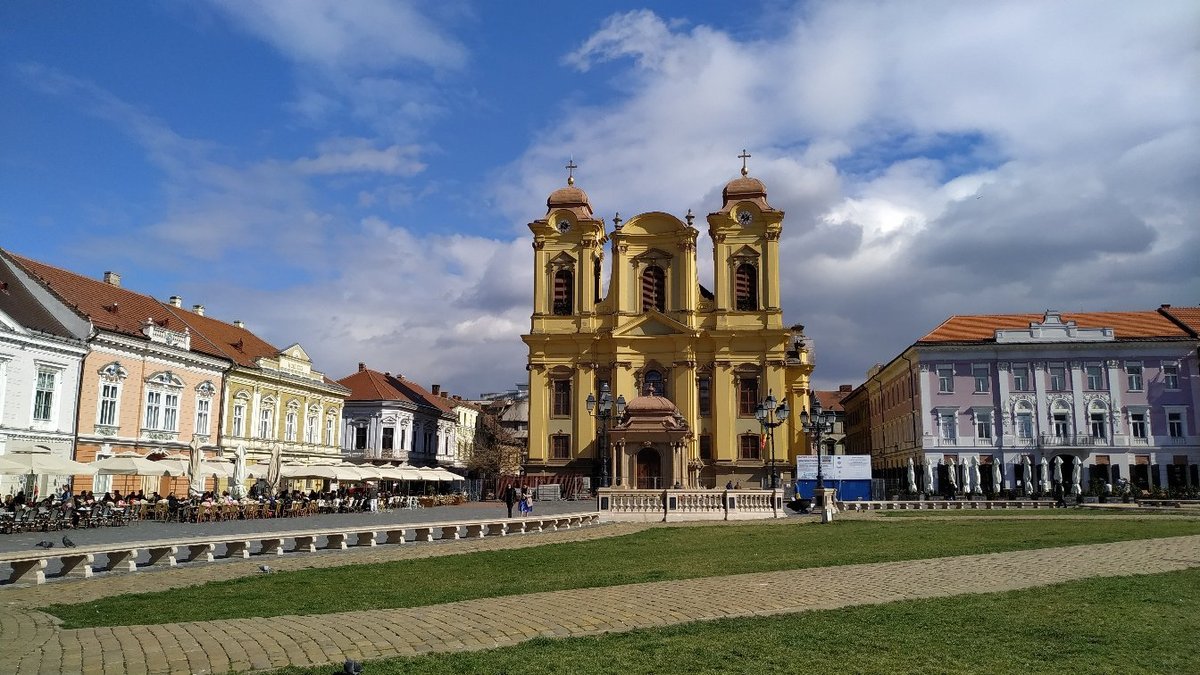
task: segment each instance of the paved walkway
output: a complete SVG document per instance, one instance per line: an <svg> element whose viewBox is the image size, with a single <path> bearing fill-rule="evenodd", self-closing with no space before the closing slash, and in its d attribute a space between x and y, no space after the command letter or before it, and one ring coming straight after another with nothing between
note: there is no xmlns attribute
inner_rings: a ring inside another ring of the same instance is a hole
<svg viewBox="0 0 1200 675"><path fill-rule="evenodd" d="M19 606L35 600L41 589L13 589L10 605L0 611L0 673L208 673L339 662L346 658L365 659L439 651L488 648L515 644L539 636L577 636L717 618L775 614L952 595L1021 589L1092 577L1165 572L1200 566L1200 535L1169 538L921 560L786 571L542 593L468 601L419 608L76 630L60 630L48 616ZM601 526L589 530L619 533L624 526ZM590 529L569 533L579 537Z"/></svg>

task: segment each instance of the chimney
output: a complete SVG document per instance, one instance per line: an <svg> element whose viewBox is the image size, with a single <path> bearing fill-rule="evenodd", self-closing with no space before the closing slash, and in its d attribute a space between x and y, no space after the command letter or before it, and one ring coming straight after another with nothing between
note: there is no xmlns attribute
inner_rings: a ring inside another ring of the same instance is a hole
<svg viewBox="0 0 1200 675"><path fill-rule="evenodd" d="M233 321L233 325L238 328L244 330L245 326L244 322L239 319L237 319Z"/></svg>
<svg viewBox="0 0 1200 675"><path fill-rule="evenodd" d="M848 384L844 384L839 386L839 393L849 393L853 391L853 386Z"/></svg>
<svg viewBox="0 0 1200 675"><path fill-rule="evenodd" d="M441 393L440 391L440 396L444 399L448 398L448 392L444 391L443 391Z"/></svg>
<svg viewBox="0 0 1200 675"><path fill-rule="evenodd" d="M205 316L205 307L201 304L194 304L192 307L192 311L196 314L200 316Z"/></svg>
<svg viewBox="0 0 1200 675"><path fill-rule="evenodd" d="M173 307L177 308L181 308L182 304L182 297L175 295L169 297L168 303Z"/></svg>
<svg viewBox="0 0 1200 675"><path fill-rule="evenodd" d="M364 362L359 362L358 365L358 372L361 372L366 370L366 366Z"/></svg>
<svg viewBox="0 0 1200 675"><path fill-rule="evenodd" d="M431 391L434 396L440 396L441 385L439 384L432 384Z"/></svg>
<svg viewBox="0 0 1200 675"><path fill-rule="evenodd" d="M103 278L104 283L117 287L121 287L121 278L120 274L112 271L105 271Z"/></svg>

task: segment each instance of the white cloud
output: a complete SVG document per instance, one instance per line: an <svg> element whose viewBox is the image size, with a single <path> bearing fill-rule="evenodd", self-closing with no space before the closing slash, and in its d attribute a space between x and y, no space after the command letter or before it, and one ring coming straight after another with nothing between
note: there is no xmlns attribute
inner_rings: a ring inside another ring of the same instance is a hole
<svg viewBox="0 0 1200 675"><path fill-rule="evenodd" d="M323 143L318 149L320 154L315 157L296 160L293 164L302 174L314 174L374 173L401 176L413 176L427 168L417 158L420 149L414 145L392 145L385 148L375 148L369 139L336 139Z"/></svg>
<svg viewBox="0 0 1200 675"><path fill-rule="evenodd" d="M845 3L805 5L764 36L740 40L713 27L682 25L645 10L612 16L563 61L586 74L601 62L615 62L605 75L624 95L567 109L524 154L493 177L496 201L507 214L527 219L561 179L557 167L569 152L582 164L576 176L599 212L656 210L708 212L719 205L719 188L739 168L733 157L742 146L752 149L751 172L767 183L771 204L788 212L782 244L787 321L803 323L824 347L815 377L821 386L860 381L871 362L888 359L950 314L1063 308L1111 310L1195 302L1200 283L1194 213L1200 212L1197 114L1200 5L1164 1L1143 7L1076 2L936 3Z"/></svg>

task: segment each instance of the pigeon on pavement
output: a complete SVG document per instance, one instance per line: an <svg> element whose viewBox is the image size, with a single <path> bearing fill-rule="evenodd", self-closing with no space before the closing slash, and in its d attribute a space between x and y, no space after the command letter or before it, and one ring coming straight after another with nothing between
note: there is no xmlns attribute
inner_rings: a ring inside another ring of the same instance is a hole
<svg viewBox="0 0 1200 675"><path fill-rule="evenodd" d="M363 671L362 663L348 658L343 665L343 675L360 675Z"/></svg>
<svg viewBox="0 0 1200 675"><path fill-rule="evenodd" d="M39 542L34 546L40 547L44 549L48 549L54 547L54 542L44 540Z"/></svg>
<svg viewBox="0 0 1200 675"><path fill-rule="evenodd" d="M267 565L261 565L259 568L261 572L266 573L272 573L274 570L270 567Z"/></svg>
<svg viewBox="0 0 1200 675"><path fill-rule="evenodd" d="M62 544L66 547L74 547L77 545L65 535L62 538Z"/></svg>

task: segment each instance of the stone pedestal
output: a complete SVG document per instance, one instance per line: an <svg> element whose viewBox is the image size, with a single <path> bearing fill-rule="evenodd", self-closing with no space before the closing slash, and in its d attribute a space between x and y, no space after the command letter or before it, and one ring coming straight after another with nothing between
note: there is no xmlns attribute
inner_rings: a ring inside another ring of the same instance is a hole
<svg viewBox="0 0 1200 675"><path fill-rule="evenodd" d="M826 488L814 488L814 503L818 508L823 509L827 507L837 511L836 502L836 488L824 487Z"/></svg>

